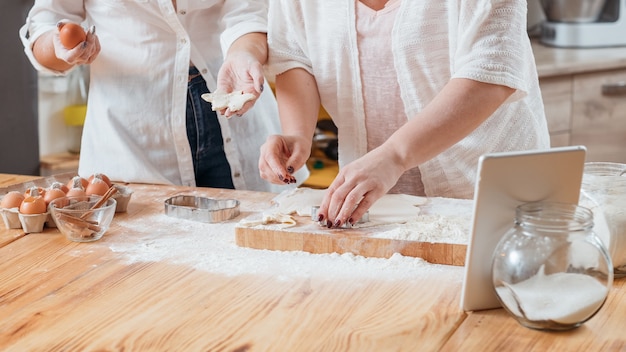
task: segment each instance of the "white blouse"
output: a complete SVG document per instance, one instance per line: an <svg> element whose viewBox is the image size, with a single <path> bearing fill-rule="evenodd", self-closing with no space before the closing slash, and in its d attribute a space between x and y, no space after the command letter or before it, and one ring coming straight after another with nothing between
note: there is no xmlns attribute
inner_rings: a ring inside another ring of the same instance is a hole
<svg viewBox="0 0 626 352"><path fill-rule="evenodd" d="M79 174L84 175L100 172L117 181L186 185L195 186L193 163L186 132L186 102L189 62L198 68L211 91L216 90L216 77L226 51L235 40L244 34L252 32L267 32L267 2L263 0L242 1L238 0L178 0L176 11L171 0L134 1L118 0L37 0L20 32L27 56L38 70L46 71L32 56L31 44L43 33L54 28L56 23L63 19L95 26L102 50L90 67L91 83L88 100L88 110L84 127L79 168ZM275 100L268 85L251 111L242 116L229 119L219 116L226 156L231 167L235 188L264 191L282 191L286 186L275 186L260 178L258 168L259 148L269 134L279 133L280 128ZM303 182L307 175L305 170L295 177Z"/></svg>
<svg viewBox="0 0 626 352"><path fill-rule="evenodd" d="M478 158L486 152L545 148L549 148L549 137L534 59L526 29L526 0L443 0L439 1L402 1L392 31L390 40L393 56L393 64L399 74L397 80L406 116L414 116L427 105L451 78L463 78L515 88L516 92L484 123L464 139L439 155L419 166L426 195L465 198L473 197ZM271 74L279 74L293 68L303 68L315 76L323 105L334 120L338 128L340 166L358 158L367 152L365 117L355 21L355 0L326 2L314 0L277 0L270 2L268 37L270 46L270 58L269 67Z"/></svg>

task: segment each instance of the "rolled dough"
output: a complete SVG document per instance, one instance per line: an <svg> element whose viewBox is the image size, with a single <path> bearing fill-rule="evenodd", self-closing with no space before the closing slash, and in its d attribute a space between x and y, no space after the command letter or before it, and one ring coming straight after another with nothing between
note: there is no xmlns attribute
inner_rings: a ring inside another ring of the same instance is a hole
<svg viewBox="0 0 626 352"><path fill-rule="evenodd" d="M405 223L409 221L417 219L420 211L419 206L423 205L427 202L427 198L403 194L387 194L380 198L369 210L369 222L356 224L354 227L365 227L393 223ZM296 214L300 216L311 216L311 210L313 206L320 206L326 191L325 189L314 189L303 187L285 191L280 194L273 200L276 206L268 211L286 214Z"/></svg>

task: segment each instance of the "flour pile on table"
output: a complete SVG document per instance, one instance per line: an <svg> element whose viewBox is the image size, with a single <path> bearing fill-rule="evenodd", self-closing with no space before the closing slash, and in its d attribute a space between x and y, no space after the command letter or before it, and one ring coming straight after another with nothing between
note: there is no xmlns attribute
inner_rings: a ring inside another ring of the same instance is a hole
<svg viewBox="0 0 626 352"><path fill-rule="evenodd" d="M447 243L458 244L467 244L471 230L473 206L473 201L460 199L440 198L428 198L428 202L421 206L419 215L414 219L399 225L393 229L375 234L371 237L410 241Z"/></svg>
<svg viewBox="0 0 626 352"><path fill-rule="evenodd" d="M252 249L237 246L235 242L234 229L237 219L232 222L213 224L195 222L169 217L164 214L147 215L139 224L136 220L115 219L118 226L133 228L133 238L125 238L123 229L118 236L107 236L93 245L105 245L118 254L123 254L128 263L168 261L174 264L187 265L199 270L231 276L251 274L256 274L272 276L282 280L287 280L291 278L316 277L332 280L341 279L411 280L430 275L451 275L451 280L462 280L462 267L431 264L420 258L408 257L397 254L389 258L367 258L351 254L314 254L298 251L288 252Z"/></svg>

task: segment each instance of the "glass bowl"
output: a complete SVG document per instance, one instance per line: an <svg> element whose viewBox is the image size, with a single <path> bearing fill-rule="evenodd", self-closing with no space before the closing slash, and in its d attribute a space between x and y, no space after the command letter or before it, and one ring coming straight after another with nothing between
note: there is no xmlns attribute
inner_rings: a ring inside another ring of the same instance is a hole
<svg viewBox="0 0 626 352"><path fill-rule="evenodd" d="M99 196L87 196L85 197L64 197L53 200L49 205L49 210L54 221L59 231L65 235L67 239L77 242L92 242L100 239L109 228L115 213L116 207L116 200L112 198L107 199L105 203L95 209L91 208L103 197Z"/></svg>

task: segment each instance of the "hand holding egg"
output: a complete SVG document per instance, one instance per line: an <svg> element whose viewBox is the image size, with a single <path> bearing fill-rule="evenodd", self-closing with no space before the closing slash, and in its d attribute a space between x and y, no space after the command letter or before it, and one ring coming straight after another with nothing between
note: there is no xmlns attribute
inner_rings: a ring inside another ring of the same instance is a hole
<svg viewBox="0 0 626 352"><path fill-rule="evenodd" d="M87 31L78 24L66 21L60 21L57 25L57 30L53 37L53 41L55 54L58 58L72 65L89 64L96 58L100 51L100 44L97 36L95 33L95 27L93 26Z"/></svg>

